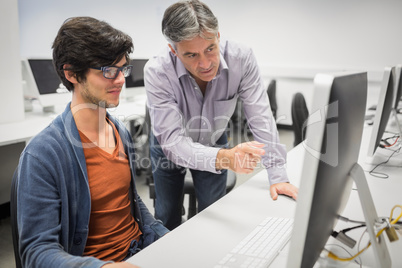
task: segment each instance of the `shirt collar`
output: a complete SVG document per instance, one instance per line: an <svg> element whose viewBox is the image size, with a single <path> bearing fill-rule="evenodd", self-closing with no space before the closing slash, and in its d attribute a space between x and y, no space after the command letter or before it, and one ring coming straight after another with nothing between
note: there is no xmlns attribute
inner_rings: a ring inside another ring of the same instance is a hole
<svg viewBox="0 0 402 268"><path fill-rule="evenodd" d="M175 65L177 76L178 74L178 78L180 78L185 75L189 75L189 73L182 62L181 61L177 56L173 55L176 59L176 67Z"/></svg>

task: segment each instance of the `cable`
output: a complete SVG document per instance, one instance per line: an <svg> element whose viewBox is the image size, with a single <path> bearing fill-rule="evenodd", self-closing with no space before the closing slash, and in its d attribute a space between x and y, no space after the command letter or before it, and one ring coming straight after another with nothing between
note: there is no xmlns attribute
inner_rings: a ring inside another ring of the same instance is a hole
<svg viewBox="0 0 402 268"><path fill-rule="evenodd" d="M344 250L345 252L351 256L353 255L344 247L337 244L328 244L325 246L335 247L335 246L340 248ZM362 262L360 257L359 256L359 261L355 260L353 261L356 262L361 268L362 266ZM331 250L325 249L329 252Z"/></svg>
<svg viewBox="0 0 402 268"><path fill-rule="evenodd" d="M399 220L402 216L402 205L396 205L392 208L390 218L390 223L393 224L397 224ZM396 208L400 208L401 209L401 213L397 218L393 219L392 220L393 214L393 213Z"/></svg>
<svg viewBox="0 0 402 268"><path fill-rule="evenodd" d="M345 233L352 230L359 228L365 227L366 225L367 224L362 224L360 225L348 228L342 230L343 233Z"/></svg>
<svg viewBox="0 0 402 268"><path fill-rule="evenodd" d="M342 220L346 222L348 222L360 224L365 224L365 223L364 221L360 221L352 220L343 216L339 215L338 214L338 219Z"/></svg>
<svg viewBox="0 0 402 268"><path fill-rule="evenodd" d="M376 165L372 170L368 171L369 174L375 177L385 179L389 178L389 176L387 174L378 172L374 172L374 170L380 166L385 164L388 163L391 158L392 157L393 157L395 153L399 153L399 152L401 148L401 144L397 150L394 150L388 149L398 143L400 136L394 133L390 133L395 135L392 136L384 139L380 140L386 144L387 145L384 145L380 144L380 147L392 151L392 153L388 158L387 160ZM392 139L396 139L395 140L392 144L387 141Z"/></svg>
<svg viewBox="0 0 402 268"><path fill-rule="evenodd" d="M389 220L391 224L396 224L398 221L402 216L402 205L396 205L392 208L391 213ZM367 246L361 250L356 254L351 257L347 258L343 258L339 257L336 255L331 251L329 251L328 256L329 258L340 261L350 261L354 259L362 253L371 246L371 242L369 242ZM392 220L393 214L393 213L396 208L400 208L401 209L401 213L400 214L397 218L393 219ZM386 228L382 228L376 235L376 238L378 238L388 227L384 227Z"/></svg>
<svg viewBox="0 0 402 268"><path fill-rule="evenodd" d="M364 232L363 231L358 242L357 249L358 252L360 249L360 247L362 243L363 237L364 239L365 234L368 234L367 229L367 227ZM360 255L359 257L358 257L361 262L362 262Z"/></svg>
<svg viewBox="0 0 402 268"><path fill-rule="evenodd" d="M397 150L392 150L391 149L392 153L388 158L387 160L376 165L372 170L368 171L369 174L375 177L385 179L389 178L389 176L387 174L378 172L374 172L374 170L380 166L385 164L388 163L391 158L395 153L399 153L399 152L401 148L400 146ZM385 146L384 147L385 149Z"/></svg>
<svg viewBox="0 0 402 268"><path fill-rule="evenodd" d="M394 146L397 142L399 138L399 136L394 136L395 137L390 137L386 139L382 140L388 144L383 146L385 147L385 148ZM396 138L393 144L391 144L387 142L388 139L392 139L395 138L396 137Z"/></svg>

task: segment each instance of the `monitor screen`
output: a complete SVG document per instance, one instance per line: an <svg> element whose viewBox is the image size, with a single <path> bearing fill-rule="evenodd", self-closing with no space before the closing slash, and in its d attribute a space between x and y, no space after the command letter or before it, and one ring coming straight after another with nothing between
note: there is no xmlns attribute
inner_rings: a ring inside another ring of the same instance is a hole
<svg viewBox="0 0 402 268"><path fill-rule="evenodd" d="M130 76L126 77L126 88L141 87L145 86L144 85L144 67L148 59L131 59L130 64L130 65L134 65L133 66L132 72Z"/></svg>
<svg viewBox="0 0 402 268"><path fill-rule="evenodd" d="M60 87L61 80L59 78L54 67L53 63L51 59L29 59L29 64L38 89L40 95L56 93Z"/></svg>
<svg viewBox="0 0 402 268"><path fill-rule="evenodd" d="M295 216L295 223L291 240L288 262L288 267L313 267L317 261L329 238L340 214L346 204L352 189L352 180L349 175L352 169L357 162L359 153L364 123L367 94L367 73L358 73L356 74L340 74L336 75L324 74L317 74L314 80L314 93L312 109L308 119L306 139L302 144L306 151L302 169L300 186Z"/></svg>
<svg viewBox="0 0 402 268"><path fill-rule="evenodd" d="M378 100L371 136L368 147L368 151L367 153L369 157L373 156L380 145L383 136L387 126L392 110L395 105L394 98L394 89L395 67L386 67L384 71L380 94Z"/></svg>

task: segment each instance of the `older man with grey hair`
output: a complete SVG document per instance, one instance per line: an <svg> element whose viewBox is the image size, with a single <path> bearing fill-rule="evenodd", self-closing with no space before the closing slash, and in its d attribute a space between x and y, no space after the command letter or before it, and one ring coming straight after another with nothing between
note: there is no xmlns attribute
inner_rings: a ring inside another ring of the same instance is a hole
<svg viewBox="0 0 402 268"><path fill-rule="evenodd" d="M297 198L297 188L290 183L285 170L286 156L285 147L280 144L275 122L272 115L269 102L256 60L251 49L233 42L221 41L217 19L207 5L199 1L192 0L177 2L166 9L162 22L162 31L169 44L165 51L150 60L145 67L145 84L151 121L151 157L156 194L155 216L161 220L169 230L181 225L181 209L184 178L186 167L192 174L200 212L224 195L226 190L227 169L240 173L251 173L260 161L266 167L271 187L271 196L275 200L280 193ZM255 141L243 143L228 149L226 130L230 119L234 112L238 97L242 100L245 114L254 137Z"/></svg>

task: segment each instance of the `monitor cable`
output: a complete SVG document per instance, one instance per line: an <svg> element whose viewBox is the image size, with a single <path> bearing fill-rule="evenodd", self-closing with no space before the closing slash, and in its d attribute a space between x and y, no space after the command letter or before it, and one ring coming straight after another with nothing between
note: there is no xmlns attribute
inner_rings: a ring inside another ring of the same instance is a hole
<svg viewBox="0 0 402 268"><path fill-rule="evenodd" d="M376 237L377 239L385 230L387 234L391 242L394 241L398 240L397 234L392 232L395 232L395 225L397 225L399 220L401 219L402 215L402 205L396 205L392 208L390 217L386 219L385 223L385 227L383 227L377 232ZM361 250L356 254L350 257L344 258L338 256L331 251L328 252L328 257L334 260L341 261L349 261L353 260L366 250L371 246L371 242L369 242L367 246ZM401 209L401 212L399 216L395 218L393 218L393 213L396 208L397 208ZM353 228L351 229L358 228L359 227L352 227Z"/></svg>
<svg viewBox="0 0 402 268"><path fill-rule="evenodd" d="M400 152L401 148L401 144L399 144L399 147L395 150L390 149L390 147L395 146L397 143L400 137L399 135L394 135L396 136L389 137L381 141L385 143L385 145L381 144L380 143L380 148L382 148L387 149L392 151L392 153L388 158L387 160L378 164L372 169L369 171L367 172L371 175L375 177L384 179L388 179L389 177L387 174L378 172L374 172L374 170L378 168L379 166L387 164L389 161L395 154ZM392 144L387 141L391 139L395 139L395 140Z"/></svg>
<svg viewBox="0 0 402 268"><path fill-rule="evenodd" d="M355 240L346 234L347 232L355 229L364 227L366 226L365 224L361 224L361 225L356 226L339 231L340 232L333 231L331 235L332 236L339 241L346 245L350 248L352 248L355 246L356 242L356 240Z"/></svg>
<svg viewBox="0 0 402 268"><path fill-rule="evenodd" d="M352 252L351 254L348 249L340 245L336 244L327 244L326 247L334 247L332 248L336 247L341 249L346 252L349 256L352 256ZM362 267L362 261L359 255L358 260L355 257L354 262L361 267ZM325 250L328 252L331 250Z"/></svg>

